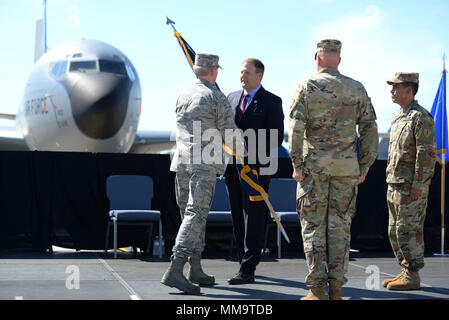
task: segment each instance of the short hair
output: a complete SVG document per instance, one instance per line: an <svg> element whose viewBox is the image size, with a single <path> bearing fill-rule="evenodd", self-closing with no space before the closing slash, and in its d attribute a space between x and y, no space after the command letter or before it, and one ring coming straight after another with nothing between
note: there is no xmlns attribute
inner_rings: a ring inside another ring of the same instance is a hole
<svg viewBox="0 0 449 320"><path fill-rule="evenodd" d="M265 69L264 65L259 59L253 58L248 58L243 61L243 64L247 63L251 63L254 64L255 68L257 73L264 73L264 69Z"/></svg>
<svg viewBox="0 0 449 320"><path fill-rule="evenodd" d="M336 50L324 50L320 49L316 51L314 58L314 60L316 60L318 55L320 55L322 59L325 58L340 58L341 56L341 52Z"/></svg>
<svg viewBox="0 0 449 320"><path fill-rule="evenodd" d="M193 69L194 72L197 77L200 76L207 76L212 68L208 68L196 66L194 66Z"/></svg>
<svg viewBox="0 0 449 320"><path fill-rule="evenodd" d="M418 91L419 87L419 84L418 83L410 82L404 82L401 84L405 87L411 87L412 89L413 94L416 95Z"/></svg>

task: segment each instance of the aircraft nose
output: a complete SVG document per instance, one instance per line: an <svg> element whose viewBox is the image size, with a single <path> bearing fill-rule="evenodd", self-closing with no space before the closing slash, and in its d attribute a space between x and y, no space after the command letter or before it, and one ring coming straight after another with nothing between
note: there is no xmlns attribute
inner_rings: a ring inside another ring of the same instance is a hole
<svg viewBox="0 0 449 320"><path fill-rule="evenodd" d="M93 73L91 74L82 74L75 77L66 79L65 83L68 90L71 102L73 117L79 129L86 135L95 139L106 139L111 137L119 131L125 119L127 111L129 96L132 83L127 77L115 74L101 73Z"/></svg>

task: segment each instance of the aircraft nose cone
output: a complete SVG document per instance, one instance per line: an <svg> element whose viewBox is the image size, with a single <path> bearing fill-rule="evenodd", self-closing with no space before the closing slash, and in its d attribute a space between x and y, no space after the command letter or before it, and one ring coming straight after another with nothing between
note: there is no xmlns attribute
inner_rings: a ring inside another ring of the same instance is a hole
<svg viewBox="0 0 449 320"><path fill-rule="evenodd" d="M97 73L93 74L84 74L68 80L69 93L72 106L72 112L76 123L79 129L86 135L95 139L106 139L111 137L117 133L121 127L125 119L127 111L131 82L127 77L112 74L102 73Z"/></svg>

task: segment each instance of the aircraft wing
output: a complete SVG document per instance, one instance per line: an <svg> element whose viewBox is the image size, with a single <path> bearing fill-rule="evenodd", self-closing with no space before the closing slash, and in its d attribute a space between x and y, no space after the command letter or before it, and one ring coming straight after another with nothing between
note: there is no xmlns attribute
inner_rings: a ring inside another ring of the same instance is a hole
<svg viewBox="0 0 449 320"><path fill-rule="evenodd" d="M176 146L176 137L175 132L167 131L139 131L136 135L133 145L128 153L155 153L167 151L168 152ZM22 134L13 126L4 126L0 125L0 151L29 151L29 149Z"/></svg>
<svg viewBox="0 0 449 320"><path fill-rule="evenodd" d="M13 126L0 126L0 150L24 151L28 151L29 149L22 134Z"/></svg>
<svg viewBox="0 0 449 320"><path fill-rule="evenodd" d="M135 138L134 142L129 152L130 153L156 153L164 151L169 151L176 146L176 133L173 131L138 131Z"/></svg>

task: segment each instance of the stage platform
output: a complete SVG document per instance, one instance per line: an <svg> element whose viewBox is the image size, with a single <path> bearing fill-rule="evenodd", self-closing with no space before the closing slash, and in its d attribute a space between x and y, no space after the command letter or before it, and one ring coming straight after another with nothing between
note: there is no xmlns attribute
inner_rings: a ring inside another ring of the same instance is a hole
<svg viewBox="0 0 449 320"><path fill-rule="evenodd" d="M238 263L227 254L206 254L202 262L204 270L216 276L216 285L208 287L202 287L200 295L187 295L161 284L160 280L169 264L169 257L162 258L150 257L140 253L135 255L131 252L120 252L117 259L113 259L112 249L108 254L101 251L77 251L70 249L54 248L54 253L13 252L0 252L0 300L204 300L232 300L237 303L243 303L250 300L296 300L307 294L307 288L304 282L307 270L304 258L299 255L288 253L278 260L275 253L265 254L257 269L255 284L232 286L226 282L238 270ZM343 290L343 300L393 300L426 299L449 299L449 257L435 257L430 254L426 255L424 268L421 272L421 289L416 291L398 292L389 291L381 286L382 280L398 274L401 270L390 252L352 252L347 275L348 281Z"/></svg>

